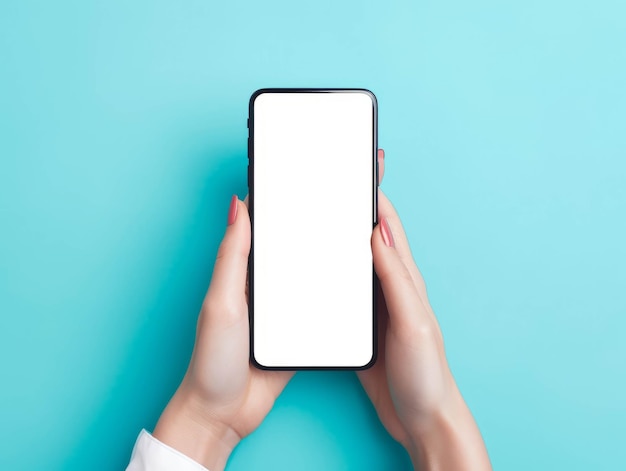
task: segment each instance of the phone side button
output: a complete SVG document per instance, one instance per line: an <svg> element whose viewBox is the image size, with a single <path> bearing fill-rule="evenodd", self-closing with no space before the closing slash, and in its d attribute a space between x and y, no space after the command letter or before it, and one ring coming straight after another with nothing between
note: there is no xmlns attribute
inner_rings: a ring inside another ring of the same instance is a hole
<svg viewBox="0 0 626 471"><path fill-rule="evenodd" d="M249 189L250 187L250 167L248 164L247 171L247 183Z"/></svg>
<svg viewBox="0 0 626 471"><path fill-rule="evenodd" d="M375 174L376 182L376 187L379 187L380 178L379 177L379 164L377 159L376 164L376 176Z"/></svg>

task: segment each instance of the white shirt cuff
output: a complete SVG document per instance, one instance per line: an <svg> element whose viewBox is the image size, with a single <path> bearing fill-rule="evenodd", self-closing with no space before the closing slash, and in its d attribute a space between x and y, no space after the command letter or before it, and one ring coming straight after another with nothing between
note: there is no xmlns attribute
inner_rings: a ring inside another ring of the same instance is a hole
<svg viewBox="0 0 626 471"><path fill-rule="evenodd" d="M208 469L198 463L175 449L161 442L143 428L138 437L132 452L131 459L126 471L208 471Z"/></svg>

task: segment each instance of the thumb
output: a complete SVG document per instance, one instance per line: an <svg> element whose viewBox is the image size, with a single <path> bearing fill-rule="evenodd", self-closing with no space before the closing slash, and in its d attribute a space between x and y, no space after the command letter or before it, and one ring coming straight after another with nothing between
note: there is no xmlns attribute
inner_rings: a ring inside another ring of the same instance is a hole
<svg viewBox="0 0 626 471"><path fill-rule="evenodd" d="M373 231L371 242L372 248L374 268L379 280L389 315L389 328L397 332L408 334L423 326L428 325L429 319L425 306L419 294L412 277L395 247L392 230L387 219L383 217Z"/></svg>
<svg viewBox="0 0 626 471"><path fill-rule="evenodd" d="M211 283L207 295L207 300L211 306L219 306L218 312L212 314L238 317L247 314L245 307L245 294L249 251L250 253L251 235L250 222L246 205L233 195L229 209L226 233L219 247L214 268Z"/></svg>

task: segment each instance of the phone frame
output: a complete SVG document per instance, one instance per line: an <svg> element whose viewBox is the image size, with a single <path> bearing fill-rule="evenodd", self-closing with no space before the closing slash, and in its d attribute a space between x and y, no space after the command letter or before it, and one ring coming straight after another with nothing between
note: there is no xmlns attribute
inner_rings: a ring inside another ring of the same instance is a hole
<svg viewBox="0 0 626 471"><path fill-rule="evenodd" d="M356 371L368 369L374 365L378 356L378 314L377 310L379 294L379 281L372 264L373 282L372 311L372 359L364 366L284 366L276 367L263 365L258 362L254 355L254 236L254 102L258 96L267 93L365 93L372 99L373 145L372 153L374 161L372 165L373 172L372 203L373 224L372 229L378 224L378 193L379 179L378 150L378 105L376 96L369 89L359 88L263 88L255 91L251 96L249 102L249 115L247 123L248 131L248 163L247 176L249 193L248 204L251 226L251 245L248 263L248 303L249 325L249 351L250 363L255 367L262 370L285 371L316 370L345 370Z"/></svg>

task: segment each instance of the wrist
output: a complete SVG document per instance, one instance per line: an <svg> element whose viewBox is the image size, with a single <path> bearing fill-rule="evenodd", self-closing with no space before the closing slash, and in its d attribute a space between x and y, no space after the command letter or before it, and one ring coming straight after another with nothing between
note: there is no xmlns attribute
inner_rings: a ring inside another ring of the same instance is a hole
<svg viewBox="0 0 626 471"><path fill-rule="evenodd" d="M491 465L480 432L458 388L454 385L453 389L441 406L430 414L411 424L407 431L409 436L408 442L405 446L411 458L416 469L428 470L433 469L478 470L491 470Z"/></svg>
<svg viewBox="0 0 626 471"><path fill-rule="evenodd" d="M454 412L454 408L451 401L432 411L429 415L421 418L410 424L407 430L408 434L408 439L405 446L416 468L423 469L421 468L430 469L426 464L432 461L432 455L438 455L437 448L450 442L450 436L453 436Z"/></svg>
<svg viewBox="0 0 626 471"><path fill-rule="evenodd" d="M219 471L223 470L232 451L240 440L239 435L230 427L213 418L204 405L193 393L186 388L184 381L166 407L158 421L153 433L155 438L182 453L212 471Z"/></svg>

